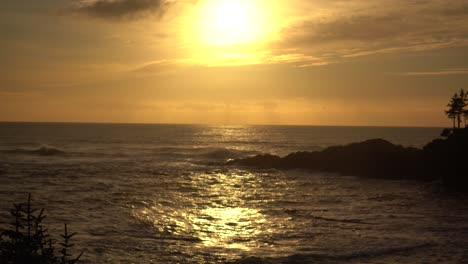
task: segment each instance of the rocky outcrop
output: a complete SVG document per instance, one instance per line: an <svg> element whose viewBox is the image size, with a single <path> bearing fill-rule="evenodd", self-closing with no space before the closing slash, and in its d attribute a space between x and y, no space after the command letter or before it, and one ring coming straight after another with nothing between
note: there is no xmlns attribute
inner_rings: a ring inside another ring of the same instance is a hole
<svg viewBox="0 0 468 264"><path fill-rule="evenodd" d="M283 157L267 154L229 161L228 164L262 168L272 168L284 170L291 169L300 169L360 176L402 179L420 179L429 180L440 179L449 184L455 186L459 184L463 186L468 186L466 179L468 176L468 131L455 133L445 139L436 139L421 149L396 145L382 139L374 139L342 146L332 146L321 151L309 152L296 152Z"/></svg>
<svg viewBox="0 0 468 264"><path fill-rule="evenodd" d="M382 177L399 178L418 172L421 168L421 163L422 151L414 148L407 148L397 145L391 143L382 139L373 139L362 142L350 144L345 146L336 146L330 147L322 151L312 152L296 152L283 157L271 155L259 155L252 157L230 161L230 164L233 164L263 168L290 169L307 169L315 171L320 171L356 175L369 176L378 175Z"/></svg>
<svg viewBox="0 0 468 264"><path fill-rule="evenodd" d="M424 164L430 174L440 179L445 183L452 188L459 189L468 190L468 128L462 129L454 130L452 134L445 139L437 139L432 141L423 148L424 160Z"/></svg>

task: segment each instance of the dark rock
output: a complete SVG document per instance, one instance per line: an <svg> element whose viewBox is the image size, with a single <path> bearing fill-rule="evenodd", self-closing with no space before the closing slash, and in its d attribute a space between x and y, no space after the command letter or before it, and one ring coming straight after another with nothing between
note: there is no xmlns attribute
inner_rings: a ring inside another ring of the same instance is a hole
<svg viewBox="0 0 468 264"><path fill-rule="evenodd" d="M468 128L452 132L447 139L436 139L421 149L396 145L382 139L374 139L342 146L332 146L321 151L309 152L296 152L283 157L271 155L261 155L228 161L228 164L261 168L290 169L306 169L314 171L328 172L360 176L399 179L410 179L431 180L440 179L448 185L463 189L468 189Z"/></svg>
<svg viewBox="0 0 468 264"><path fill-rule="evenodd" d="M318 152L298 152L292 153L282 158L277 156L269 155L258 155L253 157L235 160L231 161L230 164L235 164L263 168L290 169L300 169L358 175L400 178L416 171L421 168L420 159L422 151L414 148L405 148L391 143L382 139L373 139L362 142L350 144L345 146L334 146Z"/></svg>
<svg viewBox="0 0 468 264"><path fill-rule="evenodd" d="M432 141L423 148L424 156L424 163L430 170L433 175L435 175L450 187L458 189L464 189L468 190L468 128L460 129L455 130L445 139L437 139Z"/></svg>

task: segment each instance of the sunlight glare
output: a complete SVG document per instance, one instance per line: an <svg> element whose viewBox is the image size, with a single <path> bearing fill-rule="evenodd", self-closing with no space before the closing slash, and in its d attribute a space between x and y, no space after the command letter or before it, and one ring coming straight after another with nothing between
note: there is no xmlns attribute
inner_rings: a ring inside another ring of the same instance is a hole
<svg viewBox="0 0 468 264"><path fill-rule="evenodd" d="M263 37L262 30L263 25L262 19L263 15L258 1L234 0L207 0L202 7L200 11L200 18L198 27L200 34L201 41L207 45L220 46L226 46L240 44L245 44L257 41Z"/></svg>
<svg viewBox="0 0 468 264"><path fill-rule="evenodd" d="M185 50L190 59L187 63L212 67L217 66L227 66L252 65L264 62L269 52L269 45L278 40L281 30L285 23L279 3L266 0L200 0L194 8L187 9L183 20L179 27L181 39L183 39Z"/></svg>

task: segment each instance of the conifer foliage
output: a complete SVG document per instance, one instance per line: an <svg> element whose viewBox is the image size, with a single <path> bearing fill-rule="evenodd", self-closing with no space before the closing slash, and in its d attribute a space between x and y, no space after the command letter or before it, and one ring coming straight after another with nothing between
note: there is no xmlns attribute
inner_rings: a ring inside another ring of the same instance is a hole
<svg viewBox="0 0 468 264"><path fill-rule="evenodd" d="M46 217L44 214L44 209L39 210L31 207L31 194L29 194L27 202L23 203L13 204L13 208L9 211L12 218L9 229L0 231L0 264L73 264L77 263L84 252L83 250L77 257L71 257L70 250L73 246L70 242L70 240L76 233L69 234L66 223L64 233L62 236L62 242L58 243L62 248L57 252L55 248L55 242L48 233L48 229L43 225L43 221Z"/></svg>
<svg viewBox="0 0 468 264"><path fill-rule="evenodd" d="M448 118L452 119L453 121L453 128L460 128L460 126L462 122L462 117L464 117L465 121L465 126L466 124L466 120L468 116L468 110L464 108L468 105L468 93L466 93L462 88L459 93L455 93L450 102L447 106L448 106L448 108L445 112Z"/></svg>

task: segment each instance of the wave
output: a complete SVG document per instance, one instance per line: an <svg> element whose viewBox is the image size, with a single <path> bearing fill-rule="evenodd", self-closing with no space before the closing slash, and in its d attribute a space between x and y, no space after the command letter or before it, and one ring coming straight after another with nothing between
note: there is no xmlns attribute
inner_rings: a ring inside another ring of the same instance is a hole
<svg viewBox="0 0 468 264"><path fill-rule="evenodd" d="M238 150L226 149L222 148L222 149L209 150L204 153L200 155L206 158L219 159L231 159L245 157L254 152L250 151L242 151Z"/></svg>
<svg viewBox="0 0 468 264"><path fill-rule="evenodd" d="M251 155L260 154L256 151L245 150L241 150L218 147L160 147L158 148L154 148L152 154L155 155L160 155L184 158L204 159L217 160L217 161L222 160L234 159L246 157Z"/></svg>
<svg viewBox="0 0 468 264"><path fill-rule="evenodd" d="M347 262L353 260L377 258L390 255L404 254L408 254L414 251L426 249L434 246L434 244L428 243L420 243L420 244L397 246L393 247L386 247L345 253L343 254L296 254L285 257L273 258L267 258L249 257L230 262L232 264L239 264L250 263L255 264L278 263L319 263L339 261L341 263L342 261Z"/></svg>
<svg viewBox="0 0 468 264"><path fill-rule="evenodd" d="M66 154L66 152L58 148L57 148L50 146L43 145L38 148L34 149L29 149L19 148L7 150L3 150L2 152L6 154L12 154L27 155L48 156L62 156Z"/></svg>
<svg viewBox="0 0 468 264"><path fill-rule="evenodd" d="M313 261L329 259L327 260L346 260L368 258L374 258L389 255L401 254L405 253L408 254L409 252L427 248L434 246L434 244L428 243L419 243L421 244L407 245L391 247L387 247L350 252L346 254L335 255L321 254L298 254L288 257L288 259L304 260Z"/></svg>
<svg viewBox="0 0 468 264"><path fill-rule="evenodd" d="M23 156L65 157L69 158L99 160L113 160L118 159L122 160L149 159L154 159L162 163L178 163L183 162L197 165L222 164L230 160L243 158L260 153L256 151L231 149L219 147L192 147L188 146L180 147L150 147L140 146L136 147L132 146L90 146L79 146L66 151L57 147L47 145L43 145L38 147L26 147L20 146L4 149L0 149L0 155Z"/></svg>

